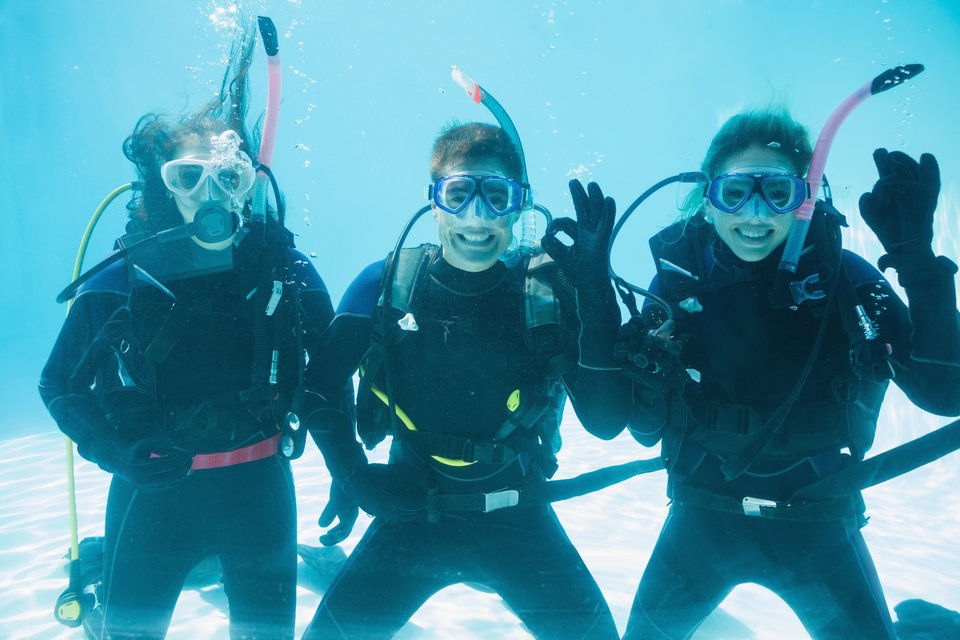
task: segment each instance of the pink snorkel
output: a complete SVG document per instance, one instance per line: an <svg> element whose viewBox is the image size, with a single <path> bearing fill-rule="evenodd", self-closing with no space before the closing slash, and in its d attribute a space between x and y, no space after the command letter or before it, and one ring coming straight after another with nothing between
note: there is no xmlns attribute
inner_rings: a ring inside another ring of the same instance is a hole
<svg viewBox="0 0 960 640"><path fill-rule="evenodd" d="M257 164L270 168L275 143L280 107L282 83L277 32L274 23L269 17L258 16L258 24L265 51L267 55L268 75L267 102ZM251 214L253 221L265 223L268 188L271 181L266 171L258 168L255 184Z"/></svg>
<svg viewBox="0 0 960 640"><path fill-rule="evenodd" d="M830 116L823 128L815 145L807 178L810 193L798 210L787 241L779 267L780 272L795 273L823 178L825 164L834 138L840 126L852 111L871 96L897 86L921 73L925 68L920 64L907 64L890 69L882 73L858 89L841 103Z"/></svg>

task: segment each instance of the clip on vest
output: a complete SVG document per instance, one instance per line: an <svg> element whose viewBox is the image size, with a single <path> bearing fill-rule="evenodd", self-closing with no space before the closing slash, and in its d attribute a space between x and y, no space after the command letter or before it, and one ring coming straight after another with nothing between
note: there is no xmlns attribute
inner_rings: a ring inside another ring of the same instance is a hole
<svg viewBox="0 0 960 640"><path fill-rule="evenodd" d="M814 273L801 280L791 281L789 285L792 298L797 306L808 300L821 300L827 296L821 287L815 289L812 285L819 285L820 281L820 277L818 273Z"/></svg>

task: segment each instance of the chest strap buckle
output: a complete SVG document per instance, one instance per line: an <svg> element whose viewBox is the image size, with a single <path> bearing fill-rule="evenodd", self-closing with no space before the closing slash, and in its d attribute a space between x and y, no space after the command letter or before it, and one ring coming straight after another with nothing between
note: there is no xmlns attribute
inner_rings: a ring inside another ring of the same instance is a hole
<svg viewBox="0 0 960 640"><path fill-rule="evenodd" d="M771 509L775 509L779 506L776 501L750 497L744 497L742 503L743 513L748 516L763 517L764 515L762 511L763 508Z"/></svg>
<svg viewBox="0 0 960 640"><path fill-rule="evenodd" d="M512 507L517 505L519 501L519 491L512 489L484 494L485 503L484 506L484 512L489 512L503 508Z"/></svg>

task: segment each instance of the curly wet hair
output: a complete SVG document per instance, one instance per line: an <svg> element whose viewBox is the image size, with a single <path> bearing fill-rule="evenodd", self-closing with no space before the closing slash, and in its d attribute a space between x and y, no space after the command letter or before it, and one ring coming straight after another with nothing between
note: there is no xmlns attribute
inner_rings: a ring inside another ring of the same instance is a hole
<svg viewBox="0 0 960 640"><path fill-rule="evenodd" d="M131 233L153 233L182 224L182 218L161 177L160 168L166 162L172 159L178 148L191 137L216 135L228 130L236 131L242 140L240 149L255 158L253 150L259 147L259 140L252 137L246 126L250 90L248 74L255 46L255 30L247 29L244 35L233 45L220 90L215 97L198 110L185 115L147 113L139 119L132 133L123 143L123 153L135 166L139 184L127 206L130 219L126 230Z"/></svg>

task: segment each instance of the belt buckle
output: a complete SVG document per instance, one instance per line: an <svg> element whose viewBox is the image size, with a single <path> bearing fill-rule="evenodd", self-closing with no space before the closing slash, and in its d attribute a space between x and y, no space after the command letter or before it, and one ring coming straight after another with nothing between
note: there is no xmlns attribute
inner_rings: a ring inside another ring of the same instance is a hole
<svg viewBox="0 0 960 640"><path fill-rule="evenodd" d="M501 491L483 494L485 499L484 508L485 513L504 508L516 506L519 501L519 491L515 490L505 490Z"/></svg>
<svg viewBox="0 0 960 640"><path fill-rule="evenodd" d="M776 501L758 498L748 497L744 497L742 501L742 508L745 515L756 517L763 517L762 508L777 508L778 506Z"/></svg>

